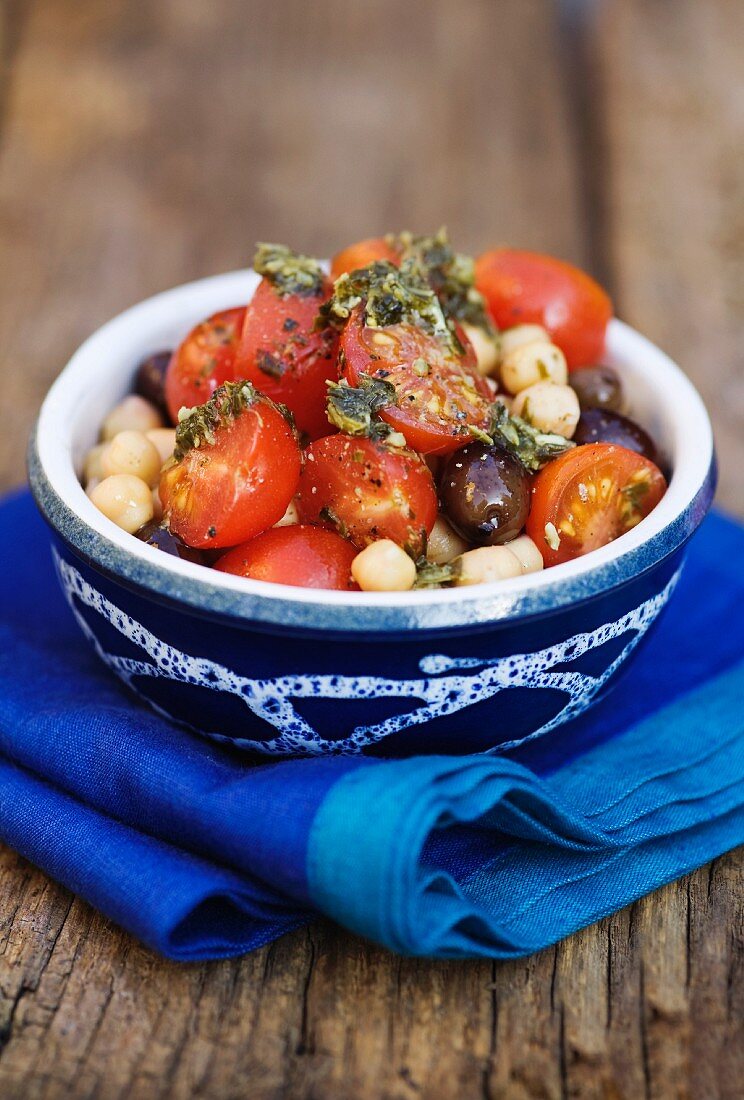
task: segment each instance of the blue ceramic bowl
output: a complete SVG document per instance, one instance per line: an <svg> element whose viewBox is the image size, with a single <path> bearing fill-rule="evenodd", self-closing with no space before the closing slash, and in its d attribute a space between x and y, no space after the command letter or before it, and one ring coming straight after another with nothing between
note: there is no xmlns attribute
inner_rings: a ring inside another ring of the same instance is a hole
<svg viewBox="0 0 744 1100"><path fill-rule="evenodd" d="M143 698L160 711L204 733L269 755L345 753L489 752L549 733L593 705L640 645L670 597L682 568L685 545L706 513L714 491L715 468L711 426L699 396L679 368L642 336L616 320L610 324L607 361L621 370L633 413L654 434L673 473L667 495L648 518L613 544L576 561L536 574L471 588L403 593L343 593L291 588L225 575L166 555L120 530L94 508L79 483L78 472L105 414L130 388L135 367L146 355L174 345L202 316L249 300L258 279L245 270L204 280L160 294L119 315L85 342L56 381L44 403L30 447L30 481L37 503L51 528L53 552L61 584L80 627L103 661Z"/></svg>

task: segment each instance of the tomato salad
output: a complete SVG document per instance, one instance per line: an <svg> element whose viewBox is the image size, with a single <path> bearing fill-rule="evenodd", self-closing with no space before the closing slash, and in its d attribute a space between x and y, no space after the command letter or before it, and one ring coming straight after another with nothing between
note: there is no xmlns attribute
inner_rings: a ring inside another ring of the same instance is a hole
<svg viewBox="0 0 744 1100"><path fill-rule="evenodd" d="M83 482L93 504L124 530L162 551L223 572L280 584L339 590L389 591L469 585L509 578L560 564L604 546L639 524L667 490L655 445L646 431L626 415L622 377L602 361L612 303L588 274L554 258L512 249L494 249L473 260L452 250L444 230L429 238L404 233L357 242L334 256L329 277L320 262L277 245L259 245L253 265L261 280L251 301L226 308L198 323L175 350L153 355L138 367L133 392L110 412L84 465Z"/></svg>

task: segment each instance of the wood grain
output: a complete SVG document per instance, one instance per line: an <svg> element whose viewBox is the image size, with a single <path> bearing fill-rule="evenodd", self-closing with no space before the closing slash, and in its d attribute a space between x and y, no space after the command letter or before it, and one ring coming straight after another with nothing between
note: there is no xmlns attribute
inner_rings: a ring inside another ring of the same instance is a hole
<svg viewBox="0 0 744 1100"><path fill-rule="evenodd" d="M15 411L20 439L28 430L42 394L80 340L107 318L146 295L192 278L246 265L257 239L281 240L325 256L347 241L400 226L425 231L446 221L462 246L475 249L481 241L515 240L584 261L576 181L549 2L510 0L500 5L468 1L455 14L450 4L425 0L354 5L338 0L315 4L269 0L139 4L131 0L59 0L22 6L23 44L12 60L0 173L4 263L0 277L3 401ZM21 479L23 458L17 437L0 436L0 474L5 484ZM519 61L527 56L541 73L539 81Z"/></svg>
<svg viewBox="0 0 744 1100"><path fill-rule="evenodd" d="M736 70L743 8L732 0L606 0L592 20L582 0L566 4L561 25L549 0L410 0L357 4L292 0L172 0L146 5L130 0L7 0L0 8L0 401L12 430L0 434L0 484L21 479L24 438L44 390L78 342L105 318L159 288L245 263L255 238L276 238L324 254L343 241L401 225L423 230L445 221L465 249L501 240L554 251L606 277L624 315L681 358L713 408L722 456L724 502L742 512L742 381L734 335L744 310L740 297L742 93ZM321 922L241 960L180 967L157 958L8 850L0 852L0 1096L11 1100L71 1098L395 1098L676 1097L739 1098L744 1074L744 861L733 853L533 958L507 964L430 962L397 958Z"/></svg>
<svg viewBox="0 0 744 1100"><path fill-rule="evenodd" d="M744 511L744 481L740 473L744 459L744 371L741 348L744 307L744 82L740 67L744 37L744 5L734 0L700 4L693 0L678 0L673 6L660 1L632 0L600 5L594 41L598 100L603 104L604 214L614 292L620 314L663 346L683 366L701 392L713 416L721 465L719 501L740 514Z"/></svg>

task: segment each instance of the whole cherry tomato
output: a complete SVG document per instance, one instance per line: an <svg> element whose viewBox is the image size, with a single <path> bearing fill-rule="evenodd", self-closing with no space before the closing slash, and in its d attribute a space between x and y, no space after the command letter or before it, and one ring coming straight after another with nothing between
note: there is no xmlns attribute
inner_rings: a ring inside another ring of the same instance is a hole
<svg viewBox="0 0 744 1100"><path fill-rule="evenodd" d="M504 248L486 252L476 260L476 287L484 295L497 326L502 329L525 323L537 323L544 326L565 355L570 369L596 364L604 352L607 326L612 314L612 304L607 294L589 275L572 265L553 257L527 251Z"/></svg>
<svg viewBox="0 0 744 1100"><path fill-rule="evenodd" d="M238 307L218 312L196 326L174 352L167 367L165 379L165 400L172 422L177 423L180 409L201 406L221 384L234 379L234 368L239 336L244 321L245 307Z"/></svg>
<svg viewBox="0 0 744 1100"><path fill-rule="evenodd" d="M351 576L351 564L357 552L352 544L333 531L310 525L292 525L268 530L250 541L234 548L221 557L214 566L217 570L239 576L286 585L321 589L358 590Z"/></svg>
<svg viewBox="0 0 744 1100"><path fill-rule="evenodd" d="M397 263L399 258L398 253L385 237L365 239L349 246L342 250L333 257L331 265L331 276L334 281L342 274L365 267L376 260L388 260L393 263Z"/></svg>
<svg viewBox="0 0 744 1100"><path fill-rule="evenodd" d="M328 434L330 428L325 414L327 381L338 377L338 335L332 327L314 331L314 325L319 307L331 292L330 283L325 279L316 292L299 293L284 293L264 276L246 310L236 367L237 375L250 379L259 390L276 401L287 405L294 415L298 429L312 439Z"/></svg>

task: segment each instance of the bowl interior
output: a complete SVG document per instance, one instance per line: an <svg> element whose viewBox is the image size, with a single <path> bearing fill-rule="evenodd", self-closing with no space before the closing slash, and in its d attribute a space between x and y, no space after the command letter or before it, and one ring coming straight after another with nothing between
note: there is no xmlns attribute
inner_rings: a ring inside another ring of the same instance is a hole
<svg viewBox="0 0 744 1100"><path fill-rule="evenodd" d="M227 608L230 591L239 595L235 611L287 622L287 606L304 604L327 610L335 607L401 610L440 608L440 612L403 614L398 625L445 626L513 615L592 594L627 577L676 549L700 518L699 496L710 489L713 445L709 419L697 392L680 369L652 343L616 319L610 323L606 362L618 368L624 380L629 412L652 433L672 474L669 491L651 515L616 542L592 554L541 573L471 589L393 593L347 593L288 588L216 573L164 554L135 540L106 519L87 498L77 477L86 452L96 441L101 421L114 404L130 390L136 366L148 354L174 347L197 321L217 310L244 303L251 298L259 277L247 269L210 278L164 292L126 311L105 325L82 345L50 390L41 411L35 439L36 473L32 462L32 486L48 518L87 556L166 596L176 577L181 597L194 606L214 606L214 593L222 593L221 602ZM675 546L658 538L676 524L679 529ZM369 629L373 620L362 614L355 629ZM78 522L74 538L64 521L74 516ZM266 601L280 603L286 610L266 611ZM542 591L537 602L524 597ZM690 522L679 521L696 510ZM571 591L569 580L579 583ZM184 579L190 582L184 595Z"/></svg>

